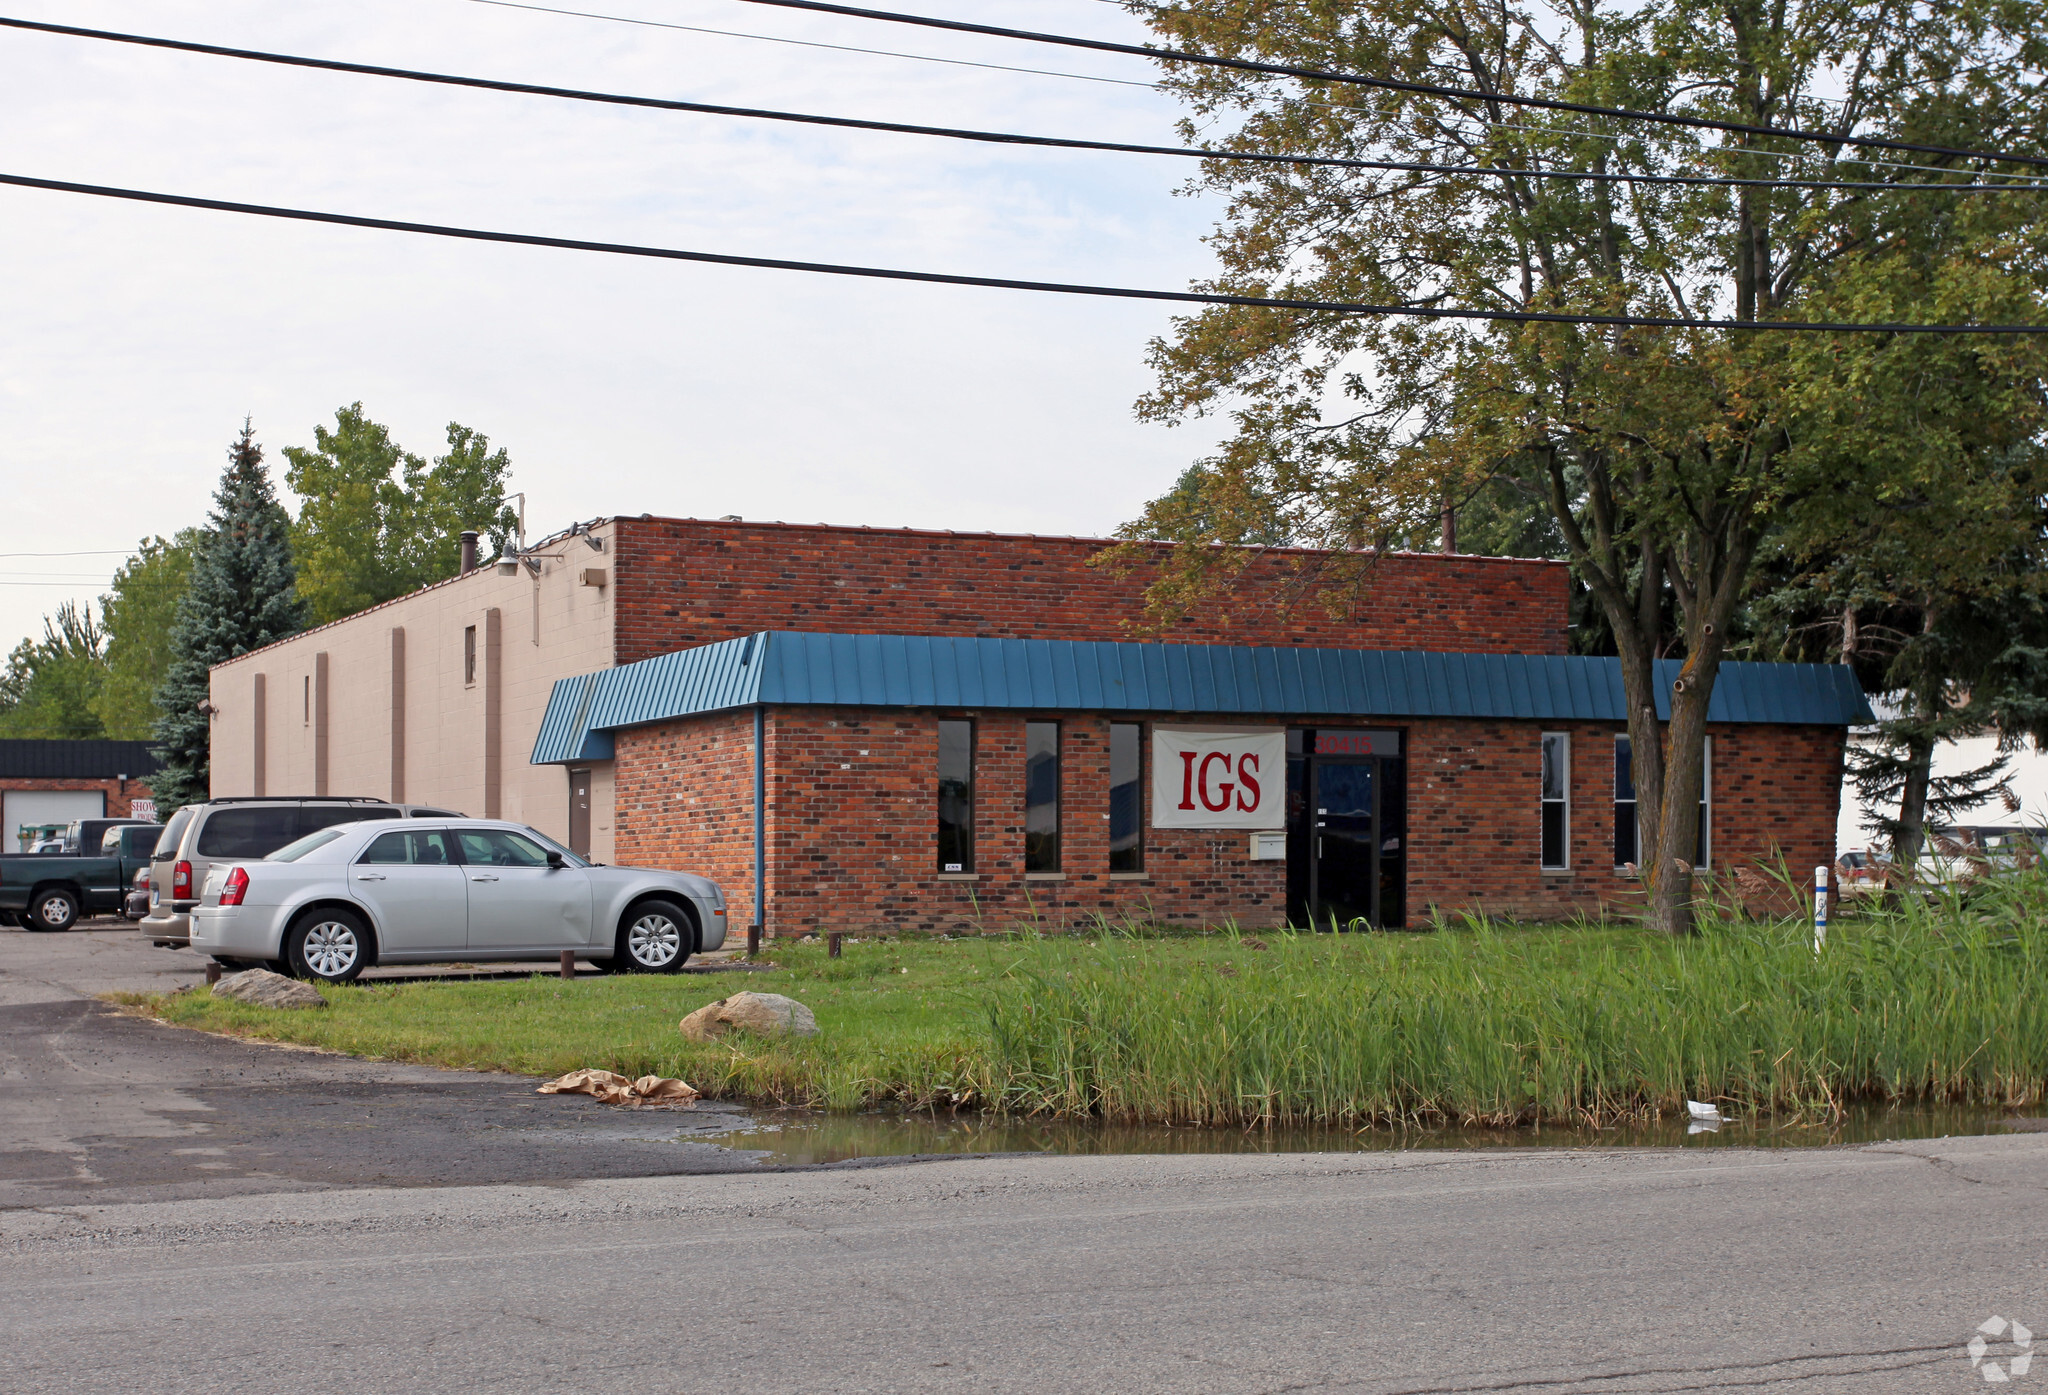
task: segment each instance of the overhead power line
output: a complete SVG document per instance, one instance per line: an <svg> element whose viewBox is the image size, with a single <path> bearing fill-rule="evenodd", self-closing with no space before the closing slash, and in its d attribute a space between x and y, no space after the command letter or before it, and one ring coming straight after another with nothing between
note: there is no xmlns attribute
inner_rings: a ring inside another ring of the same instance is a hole
<svg viewBox="0 0 2048 1395"><path fill-rule="evenodd" d="M1225 57L863 8L820 0L741 0L746 3L996 37L1221 68L1331 82L1424 95L1638 120L1668 125L1866 148L1879 148L2048 167L2048 156L1990 152L1880 138L1761 126L1689 115L1609 107L1565 100L1468 89L1390 78Z"/></svg>
<svg viewBox="0 0 2048 1395"><path fill-rule="evenodd" d="M569 88L285 54L0 16L0 27L299 68L580 102L1009 145L1287 165L1352 168L1436 175L1504 176L1612 183L1881 191L1904 189L1956 192L2048 188L2040 183L1904 183L1892 181L1842 181L1598 172L1428 163L1206 149L986 131L762 109Z"/></svg>
<svg viewBox="0 0 2048 1395"><path fill-rule="evenodd" d="M466 0L474 4L644 27L849 53L896 58L938 64L1158 90L1157 81L1143 81L1029 68L785 37L735 31L520 2L516 0ZM1121 0L1103 0L1107 3L1121 4Z"/></svg>
<svg viewBox="0 0 2048 1395"><path fill-rule="evenodd" d="M1463 321L1556 323L1596 326L1753 331L2005 335L2048 333L2048 324L1991 325L1728 320L1454 308L1423 304L1379 304L1301 300L1194 291L1171 291L977 276L748 256L469 228L254 204L0 173L0 184L138 202L484 242L532 246L656 259L920 283L954 285L1092 297L1295 310L1357 316L1390 316Z"/></svg>
<svg viewBox="0 0 2048 1395"><path fill-rule="evenodd" d="M526 3L521 0L462 0L468 3L605 22L798 46L1029 75L1160 90L1160 83L973 61L687 25L614 14ZM1496 131L1517 135L1571 135L1610 141L1626 138L1615 133L1501 122L1470 112L1464 113ZM1870 159L1856 163L1910 171L1943 174L1955 173L1954 168ZM1770 159L1802 159L1804 153L1767 150L1757 147L1735 147L1730 152ZM1304 104L1320 110L1342 111L1351 110L1341 104L1308 100ZM1121 6L1125 0L1097 0L1101 3Z"/></svg>

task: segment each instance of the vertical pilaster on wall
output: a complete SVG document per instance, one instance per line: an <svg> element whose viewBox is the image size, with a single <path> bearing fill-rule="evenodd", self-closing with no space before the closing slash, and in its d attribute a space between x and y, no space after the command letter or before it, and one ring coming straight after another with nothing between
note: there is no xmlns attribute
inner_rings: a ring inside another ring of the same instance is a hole
<svg viewBox="0 0 2048 1395"><path fill-rule="evenodd" d="M406 728L406 633L403 627L393 627L390 633L391 647L390 702L390 797L393 802L402 802L405 798L406 770L405 734Z"/></svg>
<svg viewBox="0 0 2048 1395"><path fill-rule="evenodd" d="M313 717L314 759L314 794L321 796L329 794L329 654L319 651L315 656Z"/></svg>
<svg viewBox="0 0 2048 1395"><path fill-rule="evenodd" d="M253 677L252 711L253 715L252 747L253 795L261 797L267 794L267 679L264 673L258 672Z"/></svg>
<svg viewBox="0 0 2048 1395"><path fill-rule="evenodd" d="M496 607L485 611L484 658L484 818L494 819L501 818L502 768L501 756L502 734L502 611Z"/></svg>

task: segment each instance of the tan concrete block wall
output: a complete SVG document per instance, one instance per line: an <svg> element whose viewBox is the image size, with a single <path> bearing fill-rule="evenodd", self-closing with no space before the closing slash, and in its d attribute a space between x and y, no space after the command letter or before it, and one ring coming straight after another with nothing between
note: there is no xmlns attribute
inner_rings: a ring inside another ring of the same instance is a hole
<svg viewBox="0 0 2048 1395"><path fill-rule="evenodd" d="M496 607L501 616L501 817L531 824L559 840L568 837L568 780L563 768L528 763L554 681L613 664L612 588L583 585L582 572L601 568L612 581L614 563L609 526L595 530L606 549L594 552L579 536L543 543L542 574L503 577L486 567L233 660L213 670L212 793L254 794L254 675L267 676L266 794L311 795L314 791L315 724L306 705L318 653L328 654L328 793L391 798L391 629L406 629L405 730L405 801L446 806L479 817L485 813L486 611ZM608 763L593 763L592 854L603 862L613 859L612 783ZM464 630L473 624L479 633L476 682L464 682Z"/></svg>

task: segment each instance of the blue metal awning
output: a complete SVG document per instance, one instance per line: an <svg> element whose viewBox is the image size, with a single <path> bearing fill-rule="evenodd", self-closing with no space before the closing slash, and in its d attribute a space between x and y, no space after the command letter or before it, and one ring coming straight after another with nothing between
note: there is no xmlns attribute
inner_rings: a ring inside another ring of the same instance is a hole
<svg viewBox="0 0 2048 1395"><path fill-rule="evenodd" d="M532 757L533 764L608 758L612 730L759 704L1264 716L1625 721L1620 661L1609 658L783 632L763 632L556 682ZM1740 662L1721 665L1708 715L1713 722L1850 726L1873 720L1863 693L1846 666ZM1669 686L1681 665L1665 660L1658 665L1659 716L1669 717Z"/></svg>

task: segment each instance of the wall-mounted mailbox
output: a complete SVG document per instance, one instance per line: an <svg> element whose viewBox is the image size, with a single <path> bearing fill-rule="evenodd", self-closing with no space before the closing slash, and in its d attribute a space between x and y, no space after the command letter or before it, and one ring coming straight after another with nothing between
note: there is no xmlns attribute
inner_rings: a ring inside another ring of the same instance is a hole
<svg viewBox="0 0 2048 1395"><path fill-rule="evenodd" d="M1250 856L1252 860L1286 860L1286 832L1256 832L1250 835Z"/></svg>

